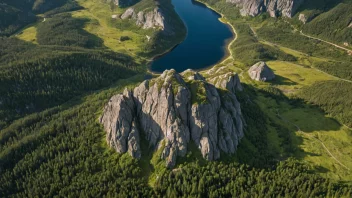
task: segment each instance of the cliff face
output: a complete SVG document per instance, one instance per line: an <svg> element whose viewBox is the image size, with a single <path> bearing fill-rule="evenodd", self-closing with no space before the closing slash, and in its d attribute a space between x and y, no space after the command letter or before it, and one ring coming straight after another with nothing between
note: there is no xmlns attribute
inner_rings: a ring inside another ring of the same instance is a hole
<svg viewBox="0 0 352 198"><path fill-rule="evenodd" d="M209 79L210 84L199 74L190 70L186 71L180 75L173 70L167 70L159 77L155 79L145 81L132 91L125 90L124 93L112 97L104 109L104 112L100 119L107 134L107 143L119 153L129 152L131 156L139 158L141 154L139 143L140 137L142 133L152 147L162 149L162 153L161 158L166 160L166 164L169 168L175 165L177 156L185 156L187 152L187 146L190 141L194 142L200 150L204 158L208 160L217 160L220 156L220 151L231 154L235 152L239 142L243 135L243 122L240 105L234 92L243 90L237 74L228 73Z"/></svg>
<svg viewBox="0 0 352 198"><path fill-rule="evenodd" d="M298 8L303 2L305 0L227 0L227 2L233 3L241 8L241 15L246 16L256 16L261 13L266 12L267 12L273 17L279 16L279 15L287 17L292 17L295 13Z"/></svg>
<svg viewBox="0 0 352 198"><path fill-rule="evenodd" d="M163 30L165 30L166 23L165 22L165 18L163 13L160 8L155 8L151 11L147 12L143 11L140 11L137 13L134 8L129 8L121 15L121 19L131 19L136 21L136 25L140 26L144 29L146 29L158 27Z"/></svg>

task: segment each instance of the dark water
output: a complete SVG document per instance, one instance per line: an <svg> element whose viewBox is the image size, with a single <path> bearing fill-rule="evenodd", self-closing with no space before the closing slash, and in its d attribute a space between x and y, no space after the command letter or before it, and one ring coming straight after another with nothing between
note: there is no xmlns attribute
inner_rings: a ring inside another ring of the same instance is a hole
<svg viewBox="0 0 352 198"><path fill-rule="evenodd" d="M201 4L192 0L172 0L172 4L174 5L176 11L187 27L187 36L184 41L170 52L158 58L151 63L151 70L157 72L163 72L164 70L172 68L180 72L190 68L193 69L201 69L215 64L221 60L226 54L226 43L233 35L229 26L219 21L220 15Z"/></svg>

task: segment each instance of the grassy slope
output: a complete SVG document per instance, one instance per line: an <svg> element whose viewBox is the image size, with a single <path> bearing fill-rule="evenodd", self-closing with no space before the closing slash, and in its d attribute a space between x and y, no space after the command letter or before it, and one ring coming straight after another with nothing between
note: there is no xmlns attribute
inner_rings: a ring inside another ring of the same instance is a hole
<svg viewBox="0 0 352 198"><path fill-rule="evenodd" d="M324 114L319 108L305 104L301 102L296 102L296 94L317 82L321 82L338 79L336 77L320 71L315 67L317 63L332 61L334 62L339 61L349 61L348 57L345 53L333 49L329 46L302 38L298 39L297 34L293 33L289 29L283 34L278 34L280 29L276 29L267 36L260 32L258 34L258 39L260 43L295 57L296 61L289 62L277 60L272 60L267 63L274 71L278 78L271 83L265 83L255 82L249 79L248 75L241 59L236 57L235 42L232 48L234 55L234 60L223 63L215 67L225 66L240 74L241 81L257 88L260 96L255 100L269 119L271 124L266 127L269 129L267 136L271 149L279 155L276 156L293 156L302 161L307 163L323 176L331 178L335 180L352 181L352 175L350 171L340 164L327 152L319 141L322 141L331 153L344 165L351 170L352 166L350 154L352 150L352 137L351 130ZM228 9L233 9L222 1L208 1L204 1L209 4L216 10L220 11L227 18L225 19L235 25L239 23L251 25L255 30L259 31L263 28L271 28L273 24L282 23L271 19L265 19L265 14L256 18L240 18L233 12L229 12ZM285 151L285 140L280 133L287 130L290 135L290 141L294 150L289 152ZM277 88L290 98L285 97L278 100L274 93L267 92L267 90L274 90ZM291 124L277 117L277 109L283 117L291 122ZM299 126L303 132L299 132L295 126L295 124ZM238 37L241 38L241 31L238 31ZM248 41L239 40L238 42L244 42L248 44ZM284 26L279 27L285 32L286 28L282 29ZM335 50L332 55L330 50ZM292 42L287 40L292 38ZM249 42L254 42L252 38ZM280 128L272 126L282 126ZM317 140L311 137L313 135ZM291 43L295 40L295 44Z"/></svg>
<svg viewBox="0 0 352 198"><path fill-rule="evenodd" d="M141 51L140 45L146 41L146 37L142 32L140 33L135 31L127 30L123 30L116 28L111 25L111 15L116 14L122 14L124 10L120 9L116 9L115 11L111 11L109 4L99 3L101 2L93 0L91 1L84 1L80 0L79 3L86 9L73 12L73 17L80 18L87 18L91 20L87 23L84 29L89 32L96 35L100 38L104 40L104 45L110 49L117 52L123 52L134 56ZM121 43L119 40L121 36L128 36L132 39Z"/></svg>
<svg viewBox="0 0 352 198"><path fill-rule="evenodd" d="M352 29L348 27L351 22L352 12L352 0L344 0L342 1L309 1L301 7L301 13L306 14L308 18L312 18L312 20L304 25L299 24L302 28L304 32L313 35L317 36L320 38L333 42L342 46L346 42L351 45L352 43ZM317 4L316 8L313 7Z"/></svg>
<svg viewBox="0 0 352 198"><path fill-rule="evenodd" d="M270 143L269 148L280 160L292 155L314 167L317 172L330 178L341 180L351 180L351 175L335 162L314 139L304 137L294 128L275 116L275 109L279 109L280 113L288 119L300 126L305 131L315 135L327 145L334 155L347 166L351 167L349 154L351 146L351 136L348 130L326 116L316 108L308 106L302 106L298 107L291 103L290 98L278 103L270 94L266 95L260 92L255 101L261 108L269 120L267 137ZM87 9L73 12L73 16L77 18L88 18L89 20L84 29L104 40L104 45L113 51L127 53L134 57L144 49L137 47L146 40L144 30L133 32L128 30L111 27L111 14L118 14L124 11L119 9L111 11L108 5L100 4L94 4L90 1L79 0L80 3ZM274 87L284 90L296 91L317 81L333 79L331 76L319 72L313 68L306 68L300 65L309 65L314 59L323 60L318 57L308 57L290 49L277 46L254 39L255 46L265 46L265 50L274 51L274 55L290 54L296 57L298 61L292 62L275 61L275 58L269 58L269 65L274 68L277 74L283 78L273 83ZM74 122L81 120L80 113L89 106L93 106L89 113L95 115L81 124L90 123L98 130L95 122L101 111L101 107L110 96L120 91L121 85L133 84L137 80L133 79L126 84L118 84L114 91L104 91L96 95L85 98L86 102L77 109L65 111L59 114L65 115ZM256 48L240 48L248 50L248 54L238 57L233 61L228 61L223 64L239 73L251 63L242 61L249 57L261 58L256 57L261 51L251 50ZM226 18L235 25L242 24L245 20L237 18L237 12L229 12L230 5L220 3L211 5L217 9L224 9ZM243 159L250 149L253 153L258 152L256 146L246 138L242 143L243 147L238 158ZM151 167L149 162L152 157L148 156L147 159L141 161L143 171L151 171L162 163L154 156ZM255 83L249 80L245 70L241 75L241 79L248 84L255 86L259 91L271 85L264 83ZM296 150L288 152L288 148L283 149L285 141L282 134L288 128L288 137L292 138L290 142ZM67 180L69 186L61 191L63 195L76 185L84 186L71 181L77 181L81 174L73 175L73 180ZM108 174L107 165L102 164L96 173L101 177L106 176L104 172L110 177L115 177ZM95 160L100 160L102 153L106 148L105 144L100 142L101 145L93 144L100 148L104 148L98 152L94 152ZM34 31L26 29L19 37L24 39L33 38ZM121 43L117 40L123 35L131 36L132 40ZM149 183L153 185L157 176L155 172L151 175ZM75 136L87 128L83 128L79 130L72 130L71 136ZM20 159L21 164L33 163L28 158ZM109 153L106 158L120 159L116 154ZM50 168L50 162L44 162L42 169ZM27 190L31 183L22 182ZM18 141L26 141L26 136L21 136ZM40 174L38 174L35 181L40 182ZM248 21L257 25L263 22ZM190 152L197 154L197 150L195 149ZM90 139L86 141L98 141L95 139ZM322 130L321 125L328 127ZM83 171L85 175L92 173ZM1 179L6 180L7 174ZM54 125L54 119L49 122ZM195 157L190 153L189 158ZM98 134L103 135L101 129ZM32 129L29 133L36 133ZM40 184L46 186L45 181ZM247 34L248 35L253 39L253 35ZM73 127L74 123L67 126ZM87 176L92 179L97 177ZM293 82L293 86L287 85ZM56 161L52 158L51 163ZM34 153L39 151L28 151ZM98 103L94 100L98 98ZM45 127L40 130L45 131ZM69 156L69 152L64 154ZM60 167L65 165L60 163ZM111 187L104 181L107 186ZM40 190L48 190L44 188Z"/></svg>

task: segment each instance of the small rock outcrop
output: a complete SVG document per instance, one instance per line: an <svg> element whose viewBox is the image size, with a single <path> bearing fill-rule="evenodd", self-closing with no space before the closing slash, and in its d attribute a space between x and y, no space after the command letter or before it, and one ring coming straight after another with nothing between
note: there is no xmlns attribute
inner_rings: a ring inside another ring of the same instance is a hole
<svg viewBox="0 0 352 198"><path fill-rule="evenodd" d="M299 16L299 20L304 24L306 24L308 21L307 16L306 18L305 14L300 14Z"/></svg>
<svg viewBox="0 0 352 198"><path fill-rule="evenodd" d="M160 8L155 8L151 11L147 12L143 11L139 11L137 14L134 8L129 8L121 15L121 19L125 20L126 19L131 19L136 21L136 25L140 26L144 29L155 28L157 27L163 30L165 30L165 26L166 26L164 14Z"/></svg>
<svg viewBox="0 0 352 198"><path fill-rule="evenodd" d="M352 28L352 23L351 21L348 27L351 28Z"/></svg>
<svg viewBox="0 0 352 198"><path fill-rule="evenodd" d="M234 4L241 8L240 13L241 11L241 15L246 16L256 16L264 12L268 12L272 17L276 17L280 15L282 16L289 17L291 18L295 13L304 0L228 0L226 1Z"/></svg>
<svg viewBox="0 0 352 198"><path fill-rule="evenodd" d="M249 69L248 73L251 78L252 79L258 81L269 81L274 79L275 77L275 75L273 71L269 68L265 62L261 61L262 62L259 62L254 65Z"/></svg>
<svg viewBox="0 0 352 198"><path fill-rule="evenodd" d="M108 144L118 152L123 153L129 152L131 156L137 158L141 157L140 144L140 136L143 135L151 147L162 150L161 158L166 160L166 167L173 167L176 163L177 156L185 156L187 152L187 146L192 140L200 150L204 158L208 160L215 160L219 158L221 152L232 154L236 151L239 142L244 135L243 131L244 123L242 116L240 104L237 99L235 93L243 89L242 88L237 74L230 73L215 77L210 80L213 84L208 83L203 76L196 72L189 70L179 74L172 70L166 70L160 77L151 80L147 80L142 83L132 91L125 90L124 93L113 96L105 107L103 114L100 119L100 123L102 123L107 134L106 139Z"/></svg>

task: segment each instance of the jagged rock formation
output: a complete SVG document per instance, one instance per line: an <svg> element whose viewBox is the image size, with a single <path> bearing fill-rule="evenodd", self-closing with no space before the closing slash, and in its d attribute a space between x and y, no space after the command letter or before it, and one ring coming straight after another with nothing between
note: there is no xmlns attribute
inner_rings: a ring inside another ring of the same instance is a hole
<svg viewBox="0 0 352 198"><path fill-rule="evenodd" d="M269 68L265 62L262 61L257 63L250 68L248 72L249 76L254 80L259 81L269 81L274 79L275 77L275 75L273 71Z"/></svg>
<svg viewBox="0 0 352 198"><path fill-rule="evenodd" d="M240 13L241 11L241 15L246 16L256 16L260 14L260 13L267 12L273 17L279 16L279 15L287 17L292 17L295 13L296 11L303 2L305 0L227 0L227 2L233 3L241 8Z"/></svg>
<svg viewBox="0 0 352 198"><path fill-rule="evenodd" d="M134 8L129 8L121 15L121 19L131 19L136 21L136 25L140 26L144 29L146 29L158 27L162 29L163 30L165 30L166 23L165 22L165 18L163 13L160 8L155 8L151 11L147 12L143 11L139 11L137 14Z"/></svg>
<svg viewBox="0 0 352 198"><path fill-rule="evenodd" d="M110 3L111 3L111 2L120 7L125 7L130 6L136 3L137 2L139 1L137 0L108 0L105 2Z"/></svg>
<svg viewBox="0 0 352 198"><path fill-rule="evenodd" d="M145 137L151 147L162 149L162 153L161 158L166 160L166 164L169 168L175 165L177 156L185 156L187 152L187 147L191 140L197 145L205 159L210 160L217 160L220 156L220 151L231 154L235 152L239 142L243 135L244 122L242 117L240 105L236 97L235 93L242 89L237 73L228 73L209 79L213 84L208 83L203 76L196 72L189 70L185 71L181 75L172 70L167 70L159 77L152 80L147 80L142 83L132 91L125 90L124 93L112 97L104 109L104 112L100 119L107 134L107 143L119 153L124 153L128 151L133 157L139 158L141 155L139 143L141 133Z"/></svg>

